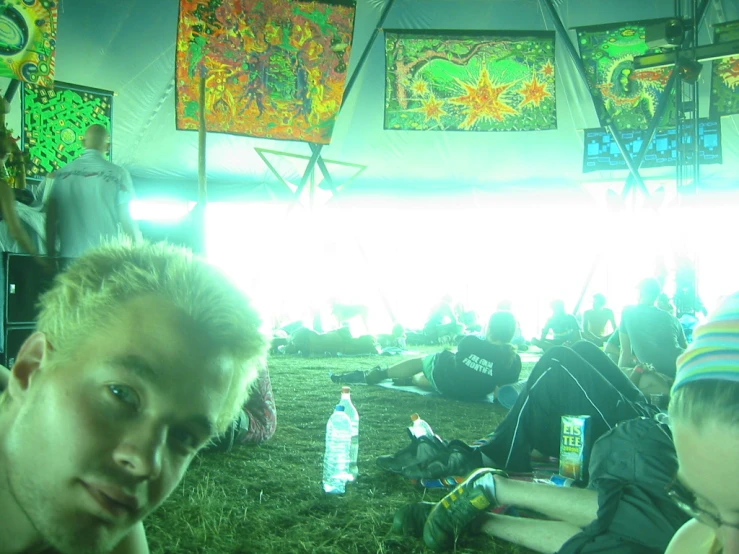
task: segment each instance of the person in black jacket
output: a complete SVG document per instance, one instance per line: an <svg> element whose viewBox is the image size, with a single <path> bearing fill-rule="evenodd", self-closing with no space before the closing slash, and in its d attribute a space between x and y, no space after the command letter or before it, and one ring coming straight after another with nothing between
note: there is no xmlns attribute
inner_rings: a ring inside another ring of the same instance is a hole
<svg viewBox="0 0 739 554"><path fill-rule="evenodd" d="M493 314L489 321L486 340L471 335L464 338L458 345L457 353L447 350L420 358L407 360L386 369L376 368L367 374L365 379L368 384L375 384L387 378L432 390L444 395L459 399L476 399L484 397L493 392L502 385L518 381L521 370L521 360L515 349L510 343L516 328L515 317L509 312L501 311Z"/></svg>

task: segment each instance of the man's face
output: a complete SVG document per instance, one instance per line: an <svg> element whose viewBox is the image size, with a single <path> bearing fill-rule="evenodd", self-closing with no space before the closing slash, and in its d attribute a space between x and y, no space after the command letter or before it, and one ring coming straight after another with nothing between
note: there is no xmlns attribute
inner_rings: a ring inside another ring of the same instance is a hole
<svg viewBox="0 0 739 554"><path fill-rule="evenodd" d="M697 508L728 524L715 530L715 536L726 554L739 554L739 486L739 482L736 478L736 469L739 465L739 433L732 425L709 423L699 428L676 421L673 426L673 436L680 467L679 480L695 495Z"/></svg>
<svg viewBox="0 0 739 554"><path fill-rule="evenodd" d="M177 485L198 449L213 435L212 427L225 397L230 380L229 362L208 355L193 330L183 323L184 317L162 300L150 297L134 300L122 307L120 320L94 334L79 349L74 363L48 370L43 363L31 376L29 386L8 406L14 412L5 444L11 494L37 531L56 549L65 553L107 553L131 530L132 526L160 505Z"/></svg>

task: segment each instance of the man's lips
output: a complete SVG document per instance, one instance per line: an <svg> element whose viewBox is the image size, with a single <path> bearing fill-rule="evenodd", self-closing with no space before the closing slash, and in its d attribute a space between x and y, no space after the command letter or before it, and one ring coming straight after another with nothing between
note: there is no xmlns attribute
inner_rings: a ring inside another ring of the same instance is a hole
<svg viewBox="0 0 739 554"><path fill-rule="evenodd" d="M82 482L88 492L104 511L118 518L129 516L133 515L139 508L139 503L136 497L128 494L116 487L105 485L100 485Z"/></svg>

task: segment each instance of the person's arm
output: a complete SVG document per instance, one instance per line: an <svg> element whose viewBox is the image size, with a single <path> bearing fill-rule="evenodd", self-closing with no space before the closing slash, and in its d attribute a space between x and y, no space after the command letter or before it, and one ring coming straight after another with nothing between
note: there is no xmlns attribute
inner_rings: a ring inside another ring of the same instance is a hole
<svg viewBox="0 0 739 554"><path fill-rule="evenodd" d="M618 326L616 323L615 316L613 311L609 309L608 311L609 315L609 319L608 320L610 323L612 327L611 328L611 332L618 332Z"/></svg>
<svg viewBox="0 0 739 554"><path fill-rule="evenodd" d="M57 228L59 215L58 204L55 198L50 197L46 206L46 216L45 227L46 252L48 257L56 257L56 248Z"/></svg>
<svg viewBox="0 0 739 554"><path fill-rule="evenodd" d="M18 216L15 206L15 196L12 190L5 180L0 179L0 207L4 219L8 225L8 229L11 235L25 252L36 255L38 252L36 246Z"/></svg>
<svg viewBox="0 0 739 554"><path fill-rule="evenodd" d="M716 540L715 532L707 526L694 519L691 519L681 527L673 537L664 554L708 554L712 552L714 544Z"/></svg>
<svg viewBox="0 0 739 554"><path fill-rule="evenodd" d="M135 243L142 240L140 231L136 222L132 217L130 211L130 203L135 197L132 181L129 172L121 168L120 180L121 178L118 200L118 218L123 232Z"/></svg>
<svg viewBox="0 0 739 554"><path fill-rule="evenodd" d="M688 346L686 337L681 323L675 317L675 323L677 331L677 338L679 346L683 349L686 349Z"/></svg>
<svg viewBox="0 0 739 554"><path fill-rule="evenodd" d="M150 554L144 527L142 522L138 522L132 529L116 547L111 552L111 554Z"/></svg>
<svg viewBox="0 0 739 554"><path fill-rule="evenodd" d="M270 376L266 368L259 372L257 380L243 409L248 421L248 427L240 433L241 436L235 438L235 442L255 444L259 444L268 440L273 436L276 429L276 409Z"/></svg>
<svg viewBox="0 0 739 554"><path fill-rule="evenodd" d="M130 213L130 205L126 203L118 205L118 215L122 230L134 243L141 241L142 237L138 226L136 222L132 217Z"/></svg>
<svg viewBox="0 0 739 554"><path fill-rule="evenodd" d="M540 339L542 341L546 340L550 330L551 330L551 319L548 319L546 323L544 329L543 327L542 333Z"/></svg>
<svg viewBox="0 0 739 554"><path fill-rule="evenodd" d="M620 330L621 353L619 359L618 366L623 368L626 367L633 367L636 361L633 356L632 349L630 342L630 338L624 330Z"/></svg>

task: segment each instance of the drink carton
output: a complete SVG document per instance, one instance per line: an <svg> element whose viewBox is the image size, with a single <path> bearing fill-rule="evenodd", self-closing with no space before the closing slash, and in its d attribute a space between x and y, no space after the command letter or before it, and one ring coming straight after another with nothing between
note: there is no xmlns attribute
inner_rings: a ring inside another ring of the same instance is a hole
<svg viewBox="0 0 739 554"><path fill-rule="evenodd" d="M590 416L562 416L561 422L560 465L559 475L579 481L584 481L587 470L585 455L586 453L586 446L589 440L588 432Z"/></svg>

